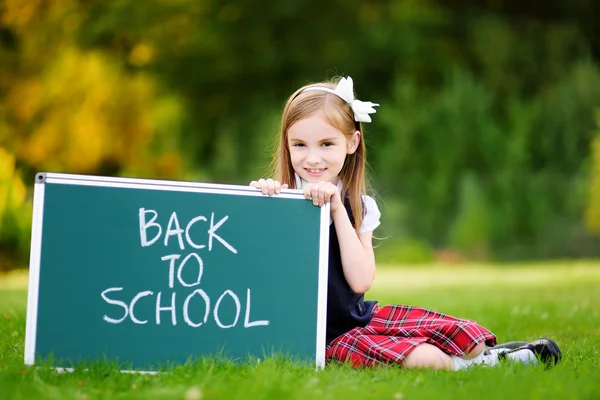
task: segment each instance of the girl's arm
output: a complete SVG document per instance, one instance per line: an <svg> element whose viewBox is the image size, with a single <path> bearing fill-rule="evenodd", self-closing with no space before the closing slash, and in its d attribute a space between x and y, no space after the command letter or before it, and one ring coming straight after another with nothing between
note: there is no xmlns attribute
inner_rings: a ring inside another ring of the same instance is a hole
<svg viewBox="0 0 600 400"><path fill-rule="evenodd" d="M374 280L376 271L374 251L372 245L372 232L365 232L357 236L356 232L350 221L347 213L344 207L332 211L332 216L335 226L340 247L341 258L344 275L351 289L356 293L364 293L370 289Z"/></svg>
<svg viewBox="0 0 600 400"><path fill-rule="evenodd" d="M328 202L330 203L331 215L335 226L339 244L344 275L351 289L356 293L364 293L370 289L374 280L376 267L374 253L372 245L372 232L366 232L357 237L355 229L352 225L341 199L337 186L329 182L319 182L308 184L304 189L305 198L312 200L315 205L321 206Z"/></svg>

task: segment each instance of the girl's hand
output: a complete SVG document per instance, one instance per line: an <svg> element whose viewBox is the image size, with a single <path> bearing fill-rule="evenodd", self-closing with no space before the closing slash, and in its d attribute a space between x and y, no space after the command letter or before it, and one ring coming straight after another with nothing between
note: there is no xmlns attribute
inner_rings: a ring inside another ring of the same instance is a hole
<svg viewBox="0 0 600 400"><path fill-rule="evenodd" d="M270 178L265 180L261 178L257 181L252 181L249 186L261 189L262 193L266 195L272 196L280 193L282 189L288 189L288 184L282 184L278 181Z"/></svg>
<svg viewBox="0 0 600 400"><path fill-rule="evenodd" d="M314 205L320 207L329 202L330 202L331 212L333 212L344 207L337 187L330 182L324 181L306 185L304 189L304 194L306 199L312 199Z"/></svg>

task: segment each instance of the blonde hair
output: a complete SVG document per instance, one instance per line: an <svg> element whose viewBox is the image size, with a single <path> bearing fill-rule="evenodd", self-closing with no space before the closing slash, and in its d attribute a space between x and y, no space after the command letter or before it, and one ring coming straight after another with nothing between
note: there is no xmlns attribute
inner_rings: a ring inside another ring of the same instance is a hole
<svg viewBox="0 0 600 400"><path fill-rule="evenodd" d="M347 155L339 177L342 182L342 203L348 197L357 235L362 224L364 213L362 201L362 196L366 194L366 148L364 143L362 125L354 120L354 114L348 103L336 95L325 91L303 91L309 87L323 87L334 89L338 79L330 81L307 85L299 89L288 98L283 111L278 141L273 159L272 171L277 180L288 184L290 188L296 188L295 172L292 165L288 143L288 130L294 123L317 114L321 115L329 124L339 130L349 141L356 130L360 132L359 144L355 152Z"/></svg>

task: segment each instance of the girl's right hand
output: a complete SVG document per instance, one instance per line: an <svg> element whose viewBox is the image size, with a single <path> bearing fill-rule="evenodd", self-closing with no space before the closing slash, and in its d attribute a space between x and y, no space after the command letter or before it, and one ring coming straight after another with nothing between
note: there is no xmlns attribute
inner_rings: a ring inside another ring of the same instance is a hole
<svg viewBox="0 0 600 400"><path fill-rule="evenodd" d="M252 181L249 186L257 188L261 190L263 194L271 196L280 193L282 189L287 189L289 184L282 184L278 181L270 178L265 180L261 178L257 181Z"/></svg>

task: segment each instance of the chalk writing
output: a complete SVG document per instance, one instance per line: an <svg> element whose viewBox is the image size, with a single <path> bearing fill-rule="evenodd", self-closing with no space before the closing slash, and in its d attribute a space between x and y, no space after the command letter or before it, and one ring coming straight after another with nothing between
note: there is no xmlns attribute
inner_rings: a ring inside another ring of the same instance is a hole
<svg viewBox="0 0 600 400"><path fill-rule="evenodd" d="M197 249L202 249L207 246L204 244L199 244L192 240L190 233L191 228L198 222L208 222L206 217L202 216L197 216L190 220L186 226L185 231L181 227L176 212L173 212L169 220L163 242L164 246L168 246L169 238L176 235L180 250L185 250L183 235L185 232L185 242L191 247ZM159 214L154 210L147 210L140 207L139 214L140 238L142 247L147 247L152 245L159 240L162 235L163 229L160 224L156 222ZM216 233L219 228L228 220L228 216L223 217L215 224L214 213L211 213L210 225L207 231L208 236L207 240L208 244L208 250L212 252L213 239L215 239L231 252L237 255L237 250L229 243ZM151 227L156 233L153 238L148 239L148 231ZM149 221L146 219L148 214L152 215Z"/></svg>
<svg viewBox="0 0 600 400"><path fill-rule="evenodd" d="M169 312L171 319L171 325L177 326L177 314L182 315L184 322L188 325L195 328L199 327L206 323L212 311L213 318L217 326L225 329L237 326L241 311L242 305L238 295L231 290L225 290L219 297L213 309L211 306L211 300L207 293L202 289L197 289L185 297L181 309L178 313L177 292L170 292L170 303L164 304L162 298L163 292L156 293L155 308L155 317L154 321L156 325L161 325L162 321L161 316L163 312ZM152 291L144 291L137 293L129 303L108 296L124 290L120 287L105 289L101 294L106 303L120 307L123 314L120 318L112 318L105 314L103 318L107 323L117 324L121 323L128 318L135 324L147 324L149 319L141 320L134 315L135 306L141 298L155 295ZM271 321L265 320L250 321L251 305L251 290L247 289L243 327L246 328L269 325ZM221 304L226 298L230 298L234 302L236 311L233 319L229 324L223 323L219 312ZM204 310L204 316L201 322L193 322L188 314L191 306L199 307ZM194 297L201 300L200 306L197 299L192 306L191 304ZM168 298L169 294L165 293Z"/></svg>
<svg viewBox="0 0 600 400"><path fill-rule="evenodd" d="M165 314L170 316L170 325L176 326L180 317L187 326L198 328L209 323L210 315L218 328L227 329L238 326L241 314L244 308L243 328L249 328L270 325L270 320L259 320L251 321L251 288L246 289L245 303L232 289L225 289L219 296L213 306L210 295L203 289L198 287L202 281L205 266L202 258L197 252L190 252L180 261L182 254L169 254L162 256L159 260L168 262L167 280L170 291L160 291L144 290L137 293L128 302L123 287L114 287L103 290L100 294L102 298L112 308L102 318L109 324L120 324L128 320L137 325L153 323L157 325L168 324L169 319L164 319ZM213 250L213 239L218 242L231 253L238 254L238 250L216 232L228 220L229 216L224 216L215 224L215 212L210 212L210 222L206 216L197 216L191 219L183 229L176 212L172 211L165 229L158 221L158 212L151 209L140 208L138 214L140 243L143 248L160 243L167 248L170 238L176 239L179 249L186 250L186 245L196 250L205 249L209 252ZM136 314L136 304L153 302L154 316ZM198 236L192 237L192 228L199 223L205 224L206 238L201 245ZM195 274L185 273L188 280L184 279L184 268L191 269ZM191 293L184 293L181 288L195 288ZM190 314L194 315L197 320L192 320ZM235 311L232 318L231 311L232 307ZM230 311L223 313L223 307Z"/></svg>

